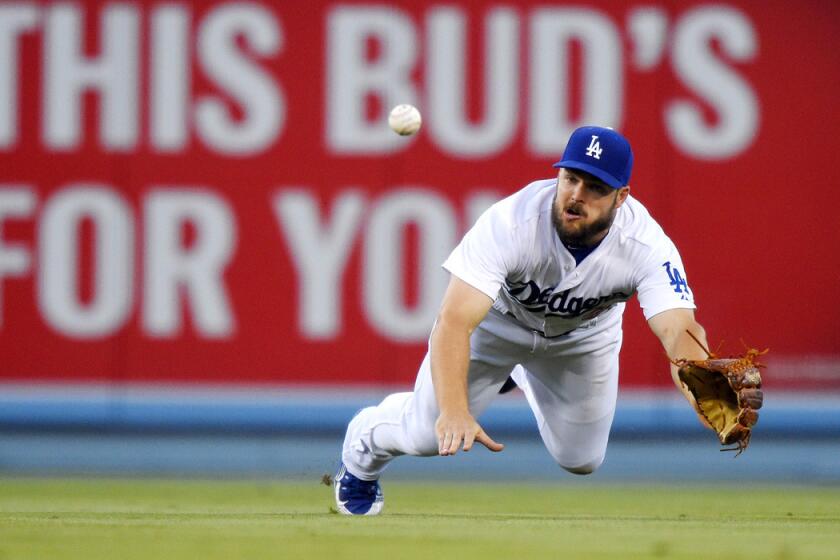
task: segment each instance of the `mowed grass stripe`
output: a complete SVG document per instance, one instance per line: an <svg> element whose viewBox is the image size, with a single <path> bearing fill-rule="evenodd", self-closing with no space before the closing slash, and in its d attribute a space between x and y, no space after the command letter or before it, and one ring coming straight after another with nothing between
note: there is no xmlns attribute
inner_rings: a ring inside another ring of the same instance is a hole
<svg viewBox="0 0 840 560"><path fill-rule="evenodd" d="M715 554L730 558L837 558L840 547L840 489L821 487L746 487L607 485L567 478L556 484L478 484L385 482L386 513L376 518L348 518L331 513L332 490L313 482L248 481L37 479L0 479L0 559L47 558L51 560L233 558L352 558L356 559L455 558L461 560L503 558L705 558Z"/></svg>

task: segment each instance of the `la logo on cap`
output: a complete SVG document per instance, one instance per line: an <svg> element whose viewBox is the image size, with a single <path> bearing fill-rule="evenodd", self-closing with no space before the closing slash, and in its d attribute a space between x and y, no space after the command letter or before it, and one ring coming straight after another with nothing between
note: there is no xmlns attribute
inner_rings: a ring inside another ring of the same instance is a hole
<svg viewBox="0 0 840 560"><path fill-rule="evenodd" d="M574 130L570 136L561 160L552 165L556 168L564 168L582 171L591 174L609 186L616 189L628 185L633 165L633 156L629 141L616 131L606 127L596 126L583 126Z"/></svg>
<svg viewBox="0 0 840 560"><path fill-rule="evenodd" d="M592 157L596 159L600 159L600 156L603 150L600 146L597 135L592 135L590 144L586 150L586 155Z"/></svg>

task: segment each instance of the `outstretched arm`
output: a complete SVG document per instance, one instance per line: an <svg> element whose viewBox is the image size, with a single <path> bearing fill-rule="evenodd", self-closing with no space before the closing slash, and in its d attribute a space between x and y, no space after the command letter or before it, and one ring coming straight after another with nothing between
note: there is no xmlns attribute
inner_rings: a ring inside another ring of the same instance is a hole
<svg viewBox="0 0 840 560"><path fill-rule="evenodd" d="M670 359L704 360L708 358L706 353L687 332L691 332L707 349L708 347L705 331L701 325L696 322L693 309L671 309L655 315L648 320L649 327L659 339L666 353ZM675 384L685 396L691 404L696 405L693 397L679 380L678 373L679 368L671 362L671 375Z"/></svg>
<svg viewBox="0 0 840 560"><path fill-rule="evenodd" d="M493 302L487 295L453 275L446 291L431 337L430 345L432 378L440 413L435 426L441 456L455 454L463 442L463 451L468 451L476 440L492 451L501 451L504 446L490 439L469 411L467 378L470 352L470 335L487 314Z"/></svg>

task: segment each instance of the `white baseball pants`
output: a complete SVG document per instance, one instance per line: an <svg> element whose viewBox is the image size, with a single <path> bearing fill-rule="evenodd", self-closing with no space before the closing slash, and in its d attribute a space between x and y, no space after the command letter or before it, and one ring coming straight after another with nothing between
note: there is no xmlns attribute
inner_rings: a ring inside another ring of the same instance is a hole
<svg viewBox="0 0 840 560"><path fill-rule="evenodd" d="M468 372L469 407L471 412L477 419L496 396L501 386L510 374L524 392L535 415L542 439L548 451L561 467L575 474L590 474L603 462L616 404L618 379L618 357L622 339L621 310L614 309L587 326L560 337L547 338L523 327L492 308L489 314L471 335L471 359ZM434 428L439 413L432 381L428 352L420 367L413 392L396 393L388 396L379 405L363 409L350 422L343 445L342 458L349 472L364 480L376 480L392 459L401 455L430 456L438 454L438 443Z"/></svg>

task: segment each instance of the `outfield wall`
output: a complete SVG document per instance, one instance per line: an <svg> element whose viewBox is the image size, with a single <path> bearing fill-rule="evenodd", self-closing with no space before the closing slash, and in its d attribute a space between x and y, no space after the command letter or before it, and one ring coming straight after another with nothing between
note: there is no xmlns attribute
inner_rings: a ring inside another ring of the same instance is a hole
<svg viewBox="0 0 840 560"><path fill-rule="evenodd" d="M439 266L462 233L490 203L535 179L549 177L570 130L583 123L609 124L632 140L636 161L631 187L679 246L711 344L724 340L723 354L739 352L743 343L765 349L767 389L833 391L840 389L840 347L836 213L826 205L840 142L839 3L817 0L771 0L543 3L528 0L367 4L354 1L13 2L0 5L0 378L11 383L95 383L119 393L130 384L360 386L387 387L411 383L447 279ZM625 326L621 384L633 390L670 384L666 359L632 301ZM384 124L389 106L414 102L426 117L422 131L412 139L395 136Z"/></svg>
<svg viewBox="0 0 840 560"><path fill-rule="evenodd" d="M381 390L248 389L176 387L64 387L5 385L0 393L0 476L134 476L304 479L316 484L322 475L336 468L346 423L358 409L382 398ZM540 441L535 420L519 392L501 396L480 419L487 432L507 446L502 454L490 454L481 447L455 458L401 458L388 469L387 480L538 481L565 484L616 482L659 482L777 484L840 484L840 398L817 394L769 393L749 449L735 460L732 453L719 453L716 437L703 427L675 391L621 391L605 465L592 477L573 477L556 466Z"/></svg>
<svg viewBox="0 0 840 560"><path fill-rule="evenodd" d="M305 435L341 438L349 420L361 408L377 403L387 394L382 390L363 389L207 387L197 391L194 387L126 386L115 387L93 386L84 387L13 385L0 385L0 431L111 434L150 434ZM624 391L620 394L612 432L612 438L676 438L712 435L701 426L692 410L676 391ZM768 393L756 433L766 438L840 439L840 398L824 393ZM535 421L521 391L499 397L480 420L489 432L518 436L537 433Z"/></svg>

